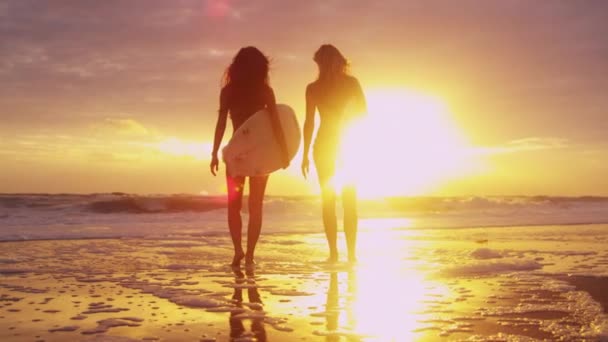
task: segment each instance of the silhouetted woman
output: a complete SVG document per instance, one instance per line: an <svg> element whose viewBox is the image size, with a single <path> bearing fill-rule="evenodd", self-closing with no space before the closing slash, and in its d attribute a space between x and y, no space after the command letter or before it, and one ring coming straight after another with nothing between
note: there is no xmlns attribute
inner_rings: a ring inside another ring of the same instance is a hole
<svg viewBox="0 0 608 342"><path fill-rule="evenodd" d="M315 114L318 109L320 119L320 123L313 149L313 156L322 192L323 221L330 252L329 261L338 261L337 238L336 193L331 181L335 174L338 149L340 141L340 137L347 117L356 113L346 113L346 108L351 102L354 106L353 110L362 113L366 111L366 102L360 85L357 79L347 73L348 62L338 49L332 45L323 45L315 52L314 61L318 64L318 79L306 87L306 117L303 130L304 140L304 155L302 165L302 172L306 178L309 168L309 151L315 124ZM344 227L349 261L356 261L356 254L357 214L356 192L354 187L347 187L342 190L344 213Z"/></svg>
<svg viewBox="0 0 608 342"><path fill-rule="evenodd" d="M218 151L225 131L228 113L232 122L233 132L255 113L262 109L268 109L270 115L274 133L281 145L283 151L285 168L289 163L284 136L278 120L274 92L268 84L269 60L261 51L254 47L245 47L239 51L226 71L224 78L224 85L221 91L219 112L210 167L212 173L215 177L219 167ZM238 266L244 257L247 265L253 265L255 248L261 231L263 201L268 175L262 176L249 177L249 199L248 204L249 216L246 253L241 245L242 229L242 222L240 214L245 181L245 177L235 177L230 175L230 170L226 170L226 174L228 197L228 223L234 248L233 266Z"/></svg>

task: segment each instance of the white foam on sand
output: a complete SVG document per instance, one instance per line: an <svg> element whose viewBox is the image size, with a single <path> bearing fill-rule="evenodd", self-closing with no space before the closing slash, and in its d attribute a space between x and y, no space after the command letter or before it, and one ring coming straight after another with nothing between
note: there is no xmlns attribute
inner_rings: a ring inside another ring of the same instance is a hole
<svg viewBox="0 0 608 342"><path fill-rule="evenodd" d="M96 328L84 330L80 333L85 334L96 334L103 333L107 332L110 328L119 327L136 327L140 326L139 322L135 322L131 319L119 318L110 318L97 321L98 324Z"/></svg>
<svg viewBox="0 0 608 342"><path fill-rule="evenodd" d="M450 276L489 276L504 273L539 270L544 266L534 260L502 259L500 261L490 260L486 260L460 265L453 265L447 267L440 272L441 275Z"/></svg>
<svg viewBox="0 0 608 342"><path fill-rule="evenodd" d="M498 251L487 248L479 248L472 252L471 252L470 256L474 258L475 259L482 259L480 260L490 259L503 258L503 253L502 253Z"/></svg>
<svg viewBox="0 0 608 342"><path fill-rule="evenodd" d="M281 296L311 296L315 294L313 293L295 290L285 289L271 289L270 292L271 294Z"/></svg>
<svg viewBox="0 0 608 342"><path fill-rule="evenodd" d="M169 300L179 305L196 308L215 308L227 305L226 301L219 300L216 298L192 295L185 295L179 296L170 297Z"/></svg>
<svg viewBox="0 0 608 342"><path fill-rule="evenodd" d="M582 325L579 329L573 329L567 322L555 321L544 321L540 324L547 330L550 331L565 340L590 339L604 341L608 340L608 316L604 314L603 309L600 304L593 300L588 293L579 291L572 291L565 294L568 301L568 305L559 305L564 309L571 313L571 316Z"/></svg>
<svg viewBox="0 0 608 342"><path fill-rule="evenodd" d="M602 306L598 303L586 292L573 290L571 286L562 281L540 276L527 275L514 278L513 282L527 284L526 293L532 293L537 290L552 291L560 296L558 300L537 301L533 303L521 302L517 305L494 305L481 308L480 313L485 317L497 317L502 325L516 327L534 326L542 331L547 332L563 340L583 340L604 341L608 336L608 316L604 314ZM549 319L543 319L539 317L553 317Z"/></svg>

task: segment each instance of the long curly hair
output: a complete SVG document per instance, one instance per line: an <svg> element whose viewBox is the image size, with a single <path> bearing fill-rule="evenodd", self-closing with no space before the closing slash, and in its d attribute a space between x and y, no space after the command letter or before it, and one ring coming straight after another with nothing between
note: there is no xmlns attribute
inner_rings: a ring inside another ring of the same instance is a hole
<svg viewBox="0 0 608 342"><path fill-rule="evenodd" d="M225 71L223 79L223 86L232 85L238 88L253 86L259 86L268 84L268 77L270 61L268 57L263 54L260 50L253 46L249 46L240 49L234 58L232 62Z"/></svg>
<svg viewBox="0 0 608 342"><path fill-rule="evenodd" d="M315 52L313 60L317 63L319 71L318 80L323 83L330 84L338 77L348 74L348 70L349 64L347 60L337 48L330 44L324 44Z"/></svg>

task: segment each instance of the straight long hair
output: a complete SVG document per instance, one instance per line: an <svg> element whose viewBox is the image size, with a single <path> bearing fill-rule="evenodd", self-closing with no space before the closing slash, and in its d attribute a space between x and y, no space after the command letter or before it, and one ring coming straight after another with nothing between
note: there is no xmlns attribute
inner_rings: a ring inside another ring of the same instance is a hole
<svg viewBox="0 0 608 342"><path fill-rule="evenodd" d="M317 63L319 71L318 78L319 83L330 88L334 85L335 81L341 77L348 74L348 69L349 65L347 60L339 50L334 46L330 44L324 44L315 52L313 60Z"/></svg>

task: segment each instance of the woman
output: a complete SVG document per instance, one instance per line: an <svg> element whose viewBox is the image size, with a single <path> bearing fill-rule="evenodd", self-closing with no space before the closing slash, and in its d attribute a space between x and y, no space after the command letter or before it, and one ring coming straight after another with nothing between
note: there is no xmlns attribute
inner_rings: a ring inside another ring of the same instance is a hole
<svg viewBox="0 0 608 342"><path fill-rule="evenodd" d="M219 169L218 151L225 131L227 118L229 113L232 122L233 132L237 129L250 117L259 110L267 109L270 115L274 133L278 140L282 149L284 158L284 167L288 166L289 162L285 140L278 118L274 93L272 89L268 84L269 60L261 51L254 47L245 47L239 51L226 71L224 78L224 85L221 91L219 114L215 131L215 136L210 167L211 173L215 176ZM265 190L269 175L249 177L249 198L248 202L249 216L247 239L247 251L244 251L241 243L242 231L241 209L244 186L246 177L231 177L228 169L226 175L228 198L228 224L234 248L233 266L239 266L241 261L244 257L246 265L253 265L255 248L261 231L262 219L262 209Z"/></svg>
<svg viewBox="0 0 608 342"><path fill-rule="evenodd" d="M348 65L347 61L337 48L332 45L323 45L315 52L314 61L318 64L318 79L306 87L306 117L303 130L304 140L304 155L302 165L302 171L305 178L308 174L309 168L309 150L314 129L316 109L319 113L320 124L314 145L313 156L322 192L323 221L330 252L329 262L338 261L337 238L336 198L335 190L331 183L336 171L336 162L341 133L348 115L356 113L346 113L346 107L352 102L355 106L354 111L362 113L366 111L366 103L359 81L347 72ZM357 208L356 203L356 192L354 187L347 187L342 190L344 213L344 228L348 251L348 259L352 262L356 261Z"/></svg>

